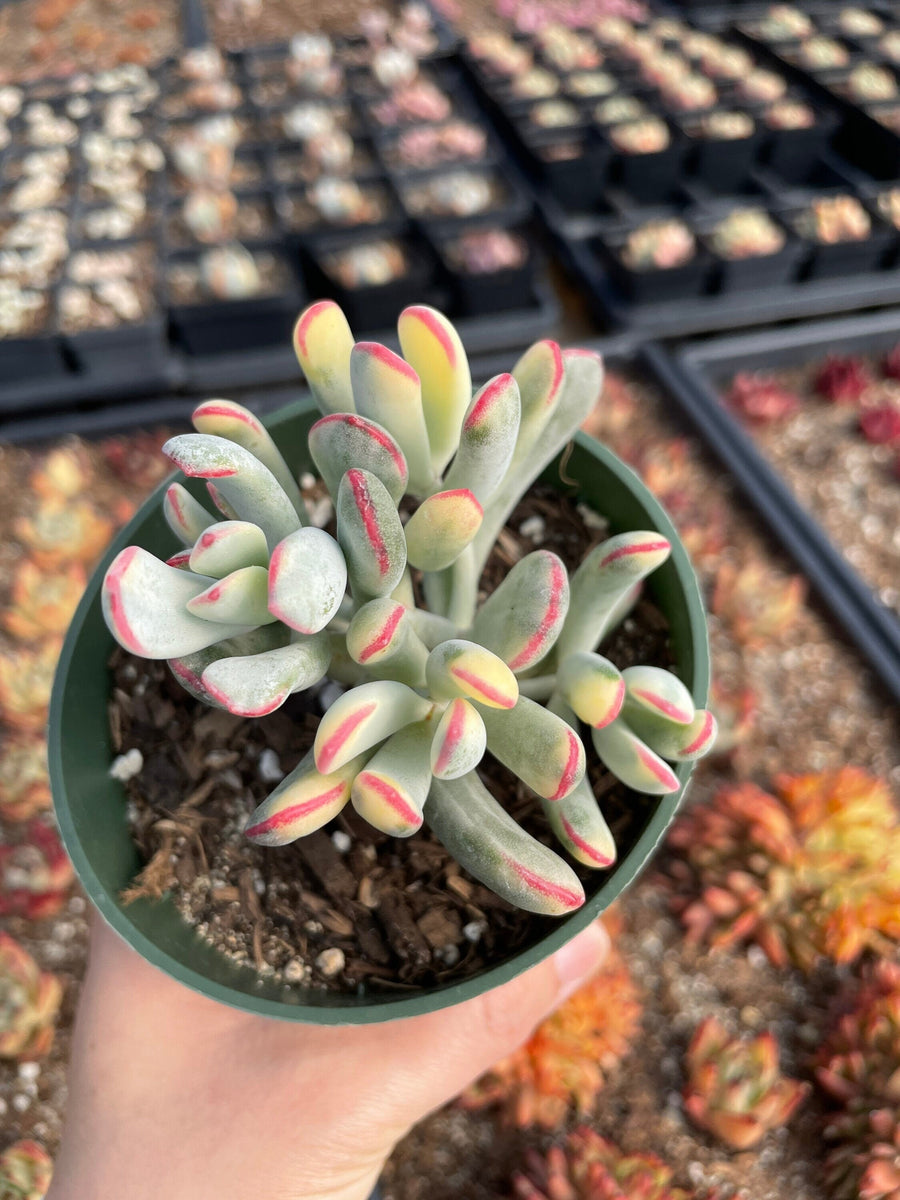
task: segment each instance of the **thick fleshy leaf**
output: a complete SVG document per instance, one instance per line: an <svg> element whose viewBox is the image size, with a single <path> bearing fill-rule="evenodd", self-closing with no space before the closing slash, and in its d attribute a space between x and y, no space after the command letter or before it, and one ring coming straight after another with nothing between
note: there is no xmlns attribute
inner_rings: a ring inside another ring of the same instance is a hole
<svg viewBox="0 0 900 1200"><path fill-rule="evenodd" d="M458 448L462 420L472 398L471 376L464 348L455 328L441 313L427 306L417 305L404 309L398 320L398 334L403 356L419 377L433 470L439 476Z"/></svg>
<svg viewBox="0 0 900 1200"><path fill-rule="evenodd" d="M267 846L282 846L316 831L338 815L349 800L352 781L365 762L365 755L353 760L329 775L323 775L316 770L313 752L311 749L296 767L275 789L250 817L243 835L256 844Z"/></svg>
<svg viewBox="0 0 900 1200"><path fill-rule="evenodd" d="M208 434L179 434L166 442L162 450L187 476L209 479L226 503L241 520L253 521L263 530L270 551L285 537L300 526L300 519L290 500L272 473L248 450L234 442Z"/></svg>
<svg viewBox="0 0 900 1200"><path fill-rule="evenodd" d="M546 708L521 695L515 708L507 712L483 708L481 712L486 727L489 751L543 798L555 802L570 794L584 776L586 763L584 748L579 737L567 722Z"/></svg>
<svg viewBox="0 0 900 1200"><path fill-rule="evenodd" d="M518 700L518 682L508 666L497 656L479 644L462 639L454 639L439 644L429 654L426 666L426 675L429 692L436 700L447 700L458 697L474 700L493 709L512 710Z"/></svg>
<svg viewBox="0 0 900 1200"><path fill-rule="evenodd" d="M580 863L591 868L600 869L610 867L616 861L616 846L611 832L603 816L586 776L567 797L555 802L541 799L542 806L556 838L567 852Z"/></svg>
<svg viewBox="0 0 900 1200"><path fill-rule="evenodd" d="M388 431L373 421L354 413L338 413L324 416L312 426L308 438L310 453L332 497L336 497L342 477L351 468L364 468L381 480L396 505L407 489L408 471L406 460L398 444Z"/></svg>
<svg viewBox="0 0 900 1200"><path fill-rule="evenodd" d="M440 571L450 566L475 537L483 517L483 509L473 494L465 489L438 492L425 499L415 511L405 527L408 560L412 566L425 571Z"/></svg>
<svg viewBox="0 0 900 1200"><path fill-rule="evenodd" d="M629 787L643 794L662 795L677 791L680 785L678 779L667 763L637 736L620 717L605 728L592 730L593 743L599 757L610 772Z"/></svg>
<svg viewBox="0 0 900 1200"><path fill-rule="evenodd" d="M422 826L423 811L431 783L429 752L433 731L432 721L420 721L407 726L391 736L375 753L354 781L351 791L351 801L357 813L377 829L391 836L408 837Z"/></svg>
<svg viewBox="0 0 900 1200"><path fill-rule="evenodd" d="M194 572L220 579L241 567L253 566L268 567L269 555L265 536L260 528L250 522L240 521L224 521L216 523L199 535L189 557L190 567Z"/></svg>
<svg viewBox="0 0 900 1200"><path fill-rule="evenodd" d="M244 447L269 469L291 501L302 524L308 524L309 516L297 483L277 446L259 418L245 407L232 401L223 399L210 399L198 406L192 414L192 422L198 432L224 438Z"/></svg>
<svg viewBox="0 0 900 1200"><path fill-rule="evenodd" d="M695 706L690 693L680 679L671 672L658 667L637 665L628 668L622 673L627 692L627 702L629 713L636 710L678 725L689 725L695 716Z"/></svg>
<svg viewBox="0 0 900 1200"><path fill-rule="evenodd" d="M569 611L562 631L557 642L557 654L560 662L577 651L593 651L610 627L611 618L624 595L668 558L671 548L669 542L656 531L631 531L611 538L594 548L572 576Z"/></svg>
<svg viewBox="0 0 900 1200"><path fill-rule="evenodd" d="M166 565L182 570L191 571L190 563L191 555L191 551L187 550L183 550L176 553L165 560Z"/></svg>
<svg viewBox="0 0 900 1200"><path fill-rule="evenodd" d="M452 622L440 615L421 608L414 607L409 609L409 619L413 628L430 651L441 642L458 637L460 633L459 628Z"/></svg>
<svg viewBox="0 0 900 1200"><path fill-rule="evenodd" d="M559 668L557 683L561 694L578 719L596 728L603 728L617 718L624 704L626 686L622 674L614 664L604 657L595 653L579 652L564 658Z"/></svg>
<svg viewBox="0 0 900 1200"><path fill-rule="evenodd" d="M207 491L209 495L218 511L228 520L237 520L241 519L237 509L225 497L211 480L207 480L206 485Z"/></svg>
<svg viewBox="0 0 900 1200"><path fill-rule="evenodd" d="M448 781L433 780L425 813L426 821L447 850L468 872L510 903L527 911L556 916L572 912L584 903L584 890L573 870L557 855L524 831L487 790L475 771L460 778Z"/></svg>
<svg viewBox="0 0 900 1200"><path fill-rule="evenodd" d="M355 687L338 698L323 716L314 739L317 769L327 773L335 770L355 756L368 750L411 722L425 720L433 710L433 704L402 683L394 681L376 681Z"/></svg>
<svg viewBox="0 0 900 1200"><path fill-rule="evenodd" d="M350 374L350 356L353 345L353 336L344 314L337 304L329 300L322 300L307 307L296 322L293 335L293 344L297 358L319 408L323 413L354 412L354 405Z"/></svg>
<svg viewBox="0 0 900 1200"><path fill-rule="evenodd" d="M422 389L419 377L413 368L398 355L378 343L360 342L353 347L350 363L354 399L357 411L389 432L402 450L408 467L408 487L414 494L421 495L430 491L435 481L422 402Z"/></svg>
<svg viewBox="0 0 900 1200"><path fill-rule="evenodd" d="M643 710L634 709L626 702L625 717L632 729L661 757L673 762L694 761L707 755L714 747L717 731L717 726L714 715L704 708L696 710L693 719L687 724L680 724L655 717Z"/></svg>
<svg viewBox="0 0 900 1200"><path fill-rule="evenodd" d="M486 502L502 480L511 462L519 430L520 402L518 385L510 374L502 374L493 378L475 394L463 419L458 451L444 481L446 489L467 488L482 505Z"/></svg>
<svg viewBox="0 0 900 1200"><path fill-rule="evenodd" d="M344 556L337 542L325 531L310 525L295 531L276 546L271 559L268 576L268 608L273 615L302 634L313 634L326 627L338 611L345 594L347 583L347 570Z"/></svg>
<svg viewBox="0 0 900 1200"><path fill-rule="evenodd" d="M480 714L470 702L461 697L449 702L434 733L430 753L431 769L435 777L447 780L459 778L475 768L483 757L486 747L486 731Z"/></svg>
<svg viewBox="0 0 900 1200"><path fill-rule="evenodd" d="M428 650L415 632L410 617L412 611L391 597L383 597L362 605L352 619L346 633L346 646L350 657L377 677L396 679L413 687L424 687L426 678L425 671Z"/></svg>
<svg viewBox="0 0 900 1200"><path fill-rule="evenodd" d="M512 373L520 392L521 417L518 438L513 461L520 464L527 458L549 421L562 395L565 373L562 351L556 341L544 340L534 344L521 356Z"/></svg>
<svg viewBox="0 0 900 1200"><path fill-rule="evenodd" d="M355 598L388 596L401 580L406 563L406 541L396 506L381 481L367 471L354 468L347 472L341 482L336 503L338 540L344 553L351 585Z"/></svg>
<svg viewBox="0 0 900 1200"><path fill-rule="evenodd" d="M390 594L392 598L411 610L415 609L416 603L416 597L409 565L407 565L398 583Z"/></svg>
<svg viewBox="0 0 900 1200"><path fill-rule="evenodd" d="M241 568L214 582L202 592L188 601L186 606L188 611L205 620L223 624L265 625L277 619L269 610L267 605L268 577L266 569L258 565Z"/></svg>
<svg viewBox="0 0 900 1200"><path fill-rule="evenodd" d="M321 680L327 671L331 660L330 639L323 633L293 642L285 646L253 655L219 659L208 666L200 677L202 685L222 707L235 714L251 717L262 716L275 710L294 692L305 690Z"/></svg>
<svg viewBox="0 0 900 1200"><path fill-rule="evenodd" d="M169 485L165 494L163 508L165 519L174 533L185 546L192 547L202 533L216 522L216 518L179 483L175 482Z"/></svg>
<svg viewBox="0 0 900 1200"><path fill-rule="evenodd" d="M196 698L211 706L222 707L202 683L202 676L207 667L220 659L254 655L286 645L290 638L290 631L280 623L275 622L255 629L246 634L224 640L194 653L169 660L167 665L183 688Z"/></svg>
<svg viewBox="0 0 900 1200"><path fill-rule="evenodd" d="M569 604L569 584L567 572L560 558L549 550L537 550L521 559L477 611L472 628L473 637L506 661L513 671L524 671L538 664L553 646L563 625Z"/></svg>
<svg viewBox="0 0 900 1200"><path fill-rule="evenodd" d="M169 659L193 653L225 638L248 632L254 624L216 624L200 619L186 610L187 603L206 589L214 580L167 565L142 548L134 546L121 550L110 566L104 579L101 595L103 612L108 627L121 646L138 656L153 659Z"/></svg>

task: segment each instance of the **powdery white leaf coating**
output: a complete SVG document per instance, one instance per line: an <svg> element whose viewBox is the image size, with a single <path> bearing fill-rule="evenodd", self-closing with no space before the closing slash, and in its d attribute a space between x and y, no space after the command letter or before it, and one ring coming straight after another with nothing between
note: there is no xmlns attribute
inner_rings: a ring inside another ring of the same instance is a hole
<svg viewBox="0 0 900 1200"><path fill-rule="evenodd" d="M336 770L351 758L370 749L411 722L425 720L433 710L433 703L398 681L376 681L358 686L343 694L324 715L317 730L314 749L317 767L326 773Z"/></svg>
<svg viewBox="0 0 900 1200"><path fill-rule="evenodd" d="M269 611L267 603L268 583L268 573L263 566L247 566L234 571L222 579L214 581L208 588L187 602L188 611L204 619L221 625L238 623L255 626L271 623L276 619Z"/></svg>
<svg viewBox="0 0 900 1200"><path fill-rule="evenodd" d="M347 569L343 554L337 542L325 531L309 525L294 532L277 545L272 554L268 577L268 610L272 615L303 634L313 634L325 628L336 614L345 594L347 583Z"/></svg>
<svg viewBox="0 0 900 1200"><path fill-rule="evenodd" d="M408 468L408 484L410 491L418 495L428 493L435 481L423 407L421 382L417 373L405 360L386 347L375 343L361 342L354 345L350 358L350 371L356 408L359 414L378 424L391 434L403 452Z"/></svg>
<svg viewBox="0 0 900 1200"><path fill-rule="evenodd" d="M556 838L571 856L584 865L596 869L609 868L616 860L616 847L613 837L587 779L585 777L568 796L559 801L553 802L541 798L542 806Z"/></svg>
<svg viewBox="0 0 900 1200"><path fill-rule="evenodd" d="M463 419L458 450L444 481L446 490L467 488L481 504L486 503L505 475L513 456L519 431L520 415L520 401L518 385L511 374L502 374L493 378L475 394Z"/></svg>
<svg viewBox="0 0 900 1200"><path fill-rule="evenodd" d="M519 388L521 416L519 432L513 461L518 465L525 459L537 442L548 423L562 394L565 374L562 352L556 341L544 340L532 345L520 358L511 372Z"/></svg>
<svg viewBox="0 0 900 1200"><path fill-rule="evenodd" d="M350 580L355 598L362 599L389 595L401 579L406 563L406 543L396 506L381 481L367 471L355 468L347 471L340 484L337 500L337 528L338 540L345 556Z"/></svg>
<svg viewBox="0 0 900 1200"><path fill-rule="evenodd" d="M281 706L290 694L311 687L325 676L331 659L331 648L326 634L318 634L313 637L300 639L285 646L254 655L217 659L202 672L202 684L222 707L233 713L249 717L266 715Z"/></svg>
<svg viewBox="0 0 900 1200"><path fill-rule="evenodd" d="M629 728L621 716L605 728L592 730L592 740L598 755L608 770L629 787L644 794L663 795L677 791L680 785L678 780L671 768Z"/></svg>
<svg viewBox="0 0 900 1200"><path fill-rule="evenodd" d="M569 607L569 582L566 570L560 558L549 550L537 550L521 559L478 610L472 627L473 637L499 656L516 672L527 670L541 661L554 645L563 625Z"/></svg>
<svg viewBox="0 0 900 1200"><path fill-rule="evenodd" d="M309 305L297 320L293 334L293 343L296 356L320 410L325 414L336 412L354 412L354 403L350 375L350 355L353 345L353 336L344 313L334 301L324 300Z"/></svg>
<svg viewBox="0 0 900 1200"><path fill-rule="evenodd" d="M192 547L203 531L215 523L215 519L202 504L193 497L182 484L176 482L169 485L165 494L163 509L165 518L170 528L185 546Z"/></svg>
<svg viewBox="0 0 900 1200"><path fill-rule="evenodd" d="M247 632L253 627L248 624L213 624L191 614L185 605L216 581L165 564L142 548L131 546L117 554L106 574L101 593L102 608L107 625L121 646L140 657L159 659L173 658L193 653L225 638Z"/></svg>
<svg viewBox="0 0 900 1200"><path fill-rule="evenodd" d="M433 780L424 817L443 845L468 872L510 903L529 911L551 915L562 915L580 907L585 898L582 886L574 872L561 858L524 831L488 791L474 771L453 781Z"/></svg>
<svg viewBox="0 0 900 1200"><path fill-rule="evenodd" d="M422 304L405 308L398 319L398 332L402 353L421 381L422 403L428 435L432 466L435 474L441 474L457 449L461 423L472 397L471 377L467 357L458 333L445 316L434 309Z"/></svg>
<svg viewBox="0 0 900 1200"><path fill-rule="evenodd" d="M407 726L391 736L375 753L354 781L351 790L351 800L356 812L376 828L391 836L408 837L422 826L424 804L427 799L432 779L429 756L433 725L431 721L420 721Z"/></svg>
<svg viewBox="0 0 900 1200"><path fill-rule="evenodd" d="M346 471L354 467L364 468L381 480L396 505L407 490L408 469L405 457L392 435L377 423L357 414L338 413L325 416L313 425L309 434L309 450L332 497L337 497L340 482Z"/></svg>
<svg viewBox="0 0 900 1200"><path fill-rule="evenodd" d="M457 698L449 702L435 730L430 749L430 768L436 778L448 780L458 778L476 768L485 753L487 736L482 718L473 704L463 698Z"/></svg>
<svg viewBox="0 0 900 1200"><path fill-rule="evenodd" d="M251 522L241 521L222 521L213 524L199 535L191 551L189 559L191 570L220 579L241 567L252 566L268 567L269 555L265 536L260 528Z"/></svg>
<svg viewBox="0 0 900 1200"><path fill-rule="evenodd" d="M471 542L479 529L483 518L483 509L473 494L465 488L435 493L424 500L412 515L405 528L407 555L410 565L424 571L440 571L450 566Z"/></svg>
<svg viewBox="0 0 900 1200"><path fill-rule="evenodd" d="M222 707L202 683L202 674L210 664L221 659L261 653L288 644L290 634L286 627L276 622L258 628L239 636L225 639L195 653L168 660L168 666L183 688L196 698L213 707Z"/></svg>
<svg viewBox="0 0 900 1200"><path fill-rule="evenodd" d="M515 708L507 712L480 708L487 732L488 750L536 792L547 800L558 801L570 793L584 776L586 764L584 747L572 728L560 717L527 697L520 696Z"/></svg>

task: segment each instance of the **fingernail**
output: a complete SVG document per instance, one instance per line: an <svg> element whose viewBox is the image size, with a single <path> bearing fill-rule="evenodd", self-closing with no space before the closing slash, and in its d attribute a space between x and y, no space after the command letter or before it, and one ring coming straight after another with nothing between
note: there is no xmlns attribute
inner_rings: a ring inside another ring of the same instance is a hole
<svg viewBox="0 0 900 1200"><path fill-rule="evenodd" d="M595 973L607 956L610 946L609 937L602 923L594 922L552 956L558 980L558 991L557 1002L561 1003L566 999Z"/></svg>

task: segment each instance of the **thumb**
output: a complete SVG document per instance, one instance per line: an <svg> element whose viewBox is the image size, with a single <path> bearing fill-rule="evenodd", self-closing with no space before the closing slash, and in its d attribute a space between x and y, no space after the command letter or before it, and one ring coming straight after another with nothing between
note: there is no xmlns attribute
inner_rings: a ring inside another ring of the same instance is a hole
<svg viewBox="0 0 900 1200"><path fill-rule="evenodd" d="M537 1025L596 972L609 952L609 937L603 925L596 921L544 962L509 983L456 1007L391 1026L390 1053L394 1071L384 1080L391 1095L387 1109L402 1125L411 1125L458 1094L489 1067L518 1048L529 1037ZM410 1064L414 1070L397 1069L398 1064Z"/></svg>

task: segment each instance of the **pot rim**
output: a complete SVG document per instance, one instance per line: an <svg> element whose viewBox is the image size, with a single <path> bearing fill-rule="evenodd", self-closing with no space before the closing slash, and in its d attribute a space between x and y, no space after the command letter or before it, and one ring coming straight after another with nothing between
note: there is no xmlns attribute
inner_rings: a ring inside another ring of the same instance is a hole
<svg viewBox="0 0 900 1200"><path fill-rule="evenodd" d="M66 635L54 681L49 712L48 757L55 812L62 840L86 894L109 926L151 964L194 991L248 1013L290 1021L322 1025L369 1024L411 1017L464 1002L507 982L554 953L600 915L638 875L661 840L685 794L693 764L684 762L673 767L682 785L677 793L661 797L634 845L582 907L553 925L543 936L507 960L480 973L439 988L421 990L402 997L363 999L348 993L343 1004L338 993L328 993L327 1006L274 999L224 984L174 956L166 947L145 934L98 875L78 821L73 816L63 764L63 710L74 652L93 606L98 603L101 580L115 555L133 540L150 511L158 507L171 481L184 478L179 471L163 480L114 539L92 575ZM711 672L706 618L698 581L686 551L667 513L636 474L606 446L578 431L574 442L607 467L647 510L654 528L672 543L671 557L687 607L693 677L687 684L699 708L705 704ZM311 398L302 398L264 417L265 424L277 427L317 411ZM166 898L154 904L172 905Z"/></svg>

